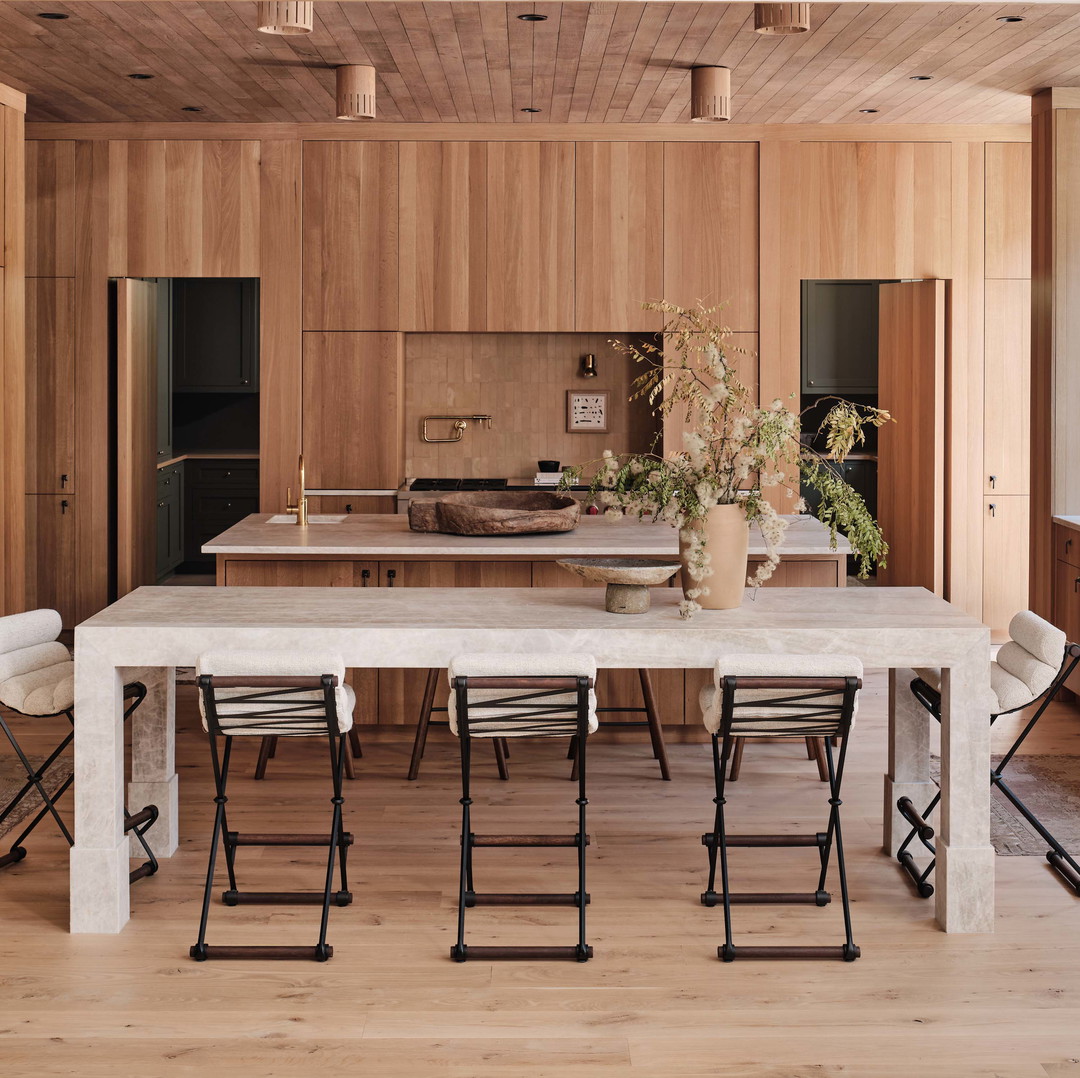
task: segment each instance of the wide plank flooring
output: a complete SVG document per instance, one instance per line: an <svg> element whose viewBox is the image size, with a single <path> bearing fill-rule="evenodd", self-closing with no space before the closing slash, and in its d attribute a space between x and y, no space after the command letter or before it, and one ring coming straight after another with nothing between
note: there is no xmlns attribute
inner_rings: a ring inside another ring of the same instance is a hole
<svg viewBox="0 0 1080 1078"><path fill-rule="evenodd" d="M156 877L135 884L132 921L119 937L70 936L67 932L67 847L43 825L25 861L0 873L0 1061L4 1075L330 1075L567 1078L722 1076L726 1078L1074 1078L1080 1074L1080 901L1062 886L1040 858L998 858L997 931L993 936L946 936L932 922L932 904L914 897L894 864L880 853L881 779L886 757L884 677L871 675L853 739L844 808L857 940L864 954L857 963L717 961L723 915L698 904L706 861L700 838L712 815L708 746L673 744L674 782L661 783L643 738L598 736L590 745L590 937L597 955L590 963L452 963L458 858L456 746L443 731L433 734L419 783L404 781L409 744L367 732L366 754L347 790L346 819L357 840L350 859L354 906L331 912L331 962L192 962L186 950L194 940L213 807L209 760L188 689L182 690L178 759L181 776L181 848ZM239 830L316 829L329 817L324 755L315 744L283 743L262 784L251 779L255 745L239 750L230 795L230 824ZM564 748L515 745L509 783L499 783L482 751L474 830L574 830L574 803ZM824 826L826 792L800 745L752 744L730 800L733 829L798 831ZM478 886L486 890L573 890L573 850L477 851ZM213 907L210 942L315 942L317 910L311 908ZM736 907L736 933L745 942L841 942L839 902L827 908ZM471 910L471 942L573 943L573 909ZM742 890L812 889L814 851L738 851L732 855L733 884ZM241 849L241 886L295 889L318 884L322 854L312 851ZM1028 750L1080 754L1080 712L1057 704ZM43 723L27 747L46 749L52 729Z"/></svg>

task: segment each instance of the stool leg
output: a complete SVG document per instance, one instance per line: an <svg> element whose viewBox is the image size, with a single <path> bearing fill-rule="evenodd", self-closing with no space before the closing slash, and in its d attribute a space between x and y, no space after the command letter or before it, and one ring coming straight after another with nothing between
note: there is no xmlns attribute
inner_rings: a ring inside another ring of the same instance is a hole
<svg viewBox="0 0 1080 1078"><path fill-rule="evenodd" d="M494 738L493 741L495 756L500 779L505 781L509 779L505 738Z"/></svg>
<svg viewBox="0 0 1080 1078"><path fill-rule="evenodd" d="M424 754L439 673L438 669L429 669L427 675L420 711L411 759L407 776L407 780L412 781L418 777L420 763Z"/></svg>
<svg viewBox="0 0 1080 1078"><path fill-rule="evenodd" d="M746 740L746 738L737 738L735 742L731 758L729 781L737 781L740 775Z"/></svg>
<svg viewBox="0 0 1080 1078"><path fill-rule="evenodd" d="M265 736L261 740L258 758L254 774L256 780L264 780L268 760L276 754L276 737L270 736Z"/></svg>
<svg viewBox="0 0 1080 1078"><path fill-rule="evenodd" d="M825 755L825 738L807 738L807 747L810 754L810 759L815 760L817 767L820 781L825 782L829 782L829 777Z"/></svg>
<svg viewBox="0 0 1080 1078"><path fill-rule="evenodd" d="M650 672L644 668L640 668L638 672L654 755L658 762L663 780L669 781L671 776L662 729L659 718Z"/></svg>
<svg viewBox="0 0 1080 1078"><path fill-rule="evenodd" d="M348 733L349 746L351 754L354 759L361 759L363 756L363 751L357 727L353 724Z"/></svg>

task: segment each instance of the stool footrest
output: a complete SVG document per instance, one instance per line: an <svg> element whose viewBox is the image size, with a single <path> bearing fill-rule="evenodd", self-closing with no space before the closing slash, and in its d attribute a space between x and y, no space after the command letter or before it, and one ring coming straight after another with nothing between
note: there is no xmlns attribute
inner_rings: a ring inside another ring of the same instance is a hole
<svg viewBox="0 0 1080 1078"><path fill-rule="evenodd" d="M27 852L25 847L15 846L8 852L0 856L0 867L4 867L10 864L17 863L25 858Z"/></svg>
<svg viewBox="0 0 1080 1078"><path fill-rule="evenodd" d="M832 895L826 890L806 893L731 893L727 898L732 905L752 904L803 904L823 907L831 902ZM712 907L723 902L722 895L716 892L704 892L701 897L702 904Z"/></svg>
<svg viewBox="0 0 1080 1078"><path fill-rule="evenodd" d="M157 821L158 815L158 807L151 805L125 818L124 831L126 833L144 824L151 824Z"/></svg>
<svg viewBox="0 0 1080 1078"><path fill-rule="evenodd" d="M900 797L896 804L897 809L900 814L915 830L920 840L925 843L935 838L935 830L915 808L914 804L909 797Z"/></svg>
<svg viewBox="0 0 1080 1078"><path fill-rule="evenodd" d="M586 945L583 949L578 946L486 946L456 945L450 949L450 954L454 961L511 959L522 960L560 960L585 961L593 956L593 948Z"/></svg>
<svg viewBox="0 0 1080 1078"><path fill-rule="evenodd" d="M298 905L321 905L325 897L324 892L304 892L270 891L260 892L227 890L222 893L222 900L226 905L233 906L247 904ZM351 904L353 896L350 891L337 891L330 894L331 903L340 907Z"/></svg>
<svg viewBox="0 0 1080 1078"><path fill-rule="evenodd" d="M852 962L862 954L856 945L845 945L831 946L735 946L721 945L718 949L718 957L725 961L731 961L737 958L775 959L826 959L833 958Z"/></svg>
<svg viewBox="0 0 1080 1078"><path fill-rule="evenodd" d="M470 839L473 847L580 847L580 835L494 835L471 835ZM590 845L590 835L585 835L584 846Z"/></svg>
<svg viewBox="0 0 1080 1078"><path fill-rule="evenodd" d="M918 895L923 898L930 898L934 893L934 886L926 880L927 873L919 870L912 855L909 851L903 851L897 858L899 863L915 885Z"/></svg>
<svg viewBox="0 0 1080 1078"><path fill-rule="evenodd" d="M1057 851L1052 850L1047 852L1046 857L1048 862L1063 879L1076 893L1080 895L1080 876L1072 865Z"/></svg>
<svg viewBox="0 0 1080 1078"><path fill-rule="evenodd" d="M234 846L320 846L325 847L330 845L330 836L326 834L296 833L292 834L244 833L230 831L226 833L226 842ZM343 832L339 839L340 845L351 846L353 842L353 833Z"/></svg>
<svg viewBox="0 0 1080 1078"><path fill-rule="evenodd" d="M153 875L156 870L156 866L150 862L146 862L135 869L129 872L129 885L140 879Z"/></svg>
<svg viewBox="0 0 1080 1078"><path fill-rule="evenodd" d="M580 907L580 893L480 893L465 891L465 905L469 908L481 905L515 906L520 905L566 906ZM584 897L585 906L591 903L591 897L587 892Z"/></svg>
<svg viewBox="0 0 1080 1078"><path fill-rule="evenodd" d="M324 944L312 946L264 946L214 945L192 946L189 951L190 956L196 960L219 959L309 959L319 961L324 961L333 956L333 946Z"/></svg>
<svg viewBox="0 0 1080 1078"><path fill-rule="evenodd" d="M725 840L727 847L825 847L828 837L826 833L817 833L812 835L728 835ZM718 846L719 840L717 833L707 833L702 836L702 844L707 847Z"/></svg>

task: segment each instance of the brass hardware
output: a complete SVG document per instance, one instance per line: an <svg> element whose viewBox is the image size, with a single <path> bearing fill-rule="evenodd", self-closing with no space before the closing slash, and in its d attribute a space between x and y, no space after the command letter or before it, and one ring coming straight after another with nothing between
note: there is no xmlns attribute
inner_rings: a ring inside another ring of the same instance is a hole
<svg viewBox="0 0 1080 1078"><path fill-rule="evenodd" d="M298 467L299 473L299 495L296 504L292 504L291 486L287 488L287 502L285 510L286 514L295 514L297 518L297 524L302 527L306 527L308 523L308 511L307 496L305 490L305 471L303 453L299 457Z"/></svg>
<svg viewBox="0 0 1080 1078"><path fill-rule="evenodd" d="M492 417L488 415L459 416L451 415L433 415L424 417L422 423L422 440L428 443L451 443L461 441L470 421L476 422L480 426L486 425L491 430ZM451 421L451 436L446 438L433 438L428 436L428 422L436 420L442 420Z"/></svg>

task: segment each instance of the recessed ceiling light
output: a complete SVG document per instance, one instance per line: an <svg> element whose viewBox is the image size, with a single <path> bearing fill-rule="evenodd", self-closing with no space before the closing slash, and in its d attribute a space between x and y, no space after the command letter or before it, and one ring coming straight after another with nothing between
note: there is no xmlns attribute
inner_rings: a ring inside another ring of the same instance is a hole
<svg viewBox="0 0 1080 1078"><path fill-rule="evenodd" d="M517 16L518 20L529 22L538 22L547 21L548 17L547 15L532 13L521 14Z"/></svg>
<svg viewBox="0 0 1080 1078"><path fill-rule="evenodd" d="M151 74L143 73L132 73L125 76L131 79L139 81L153 79L155 76Z"/></svg>
<svg viewBox="0 0 1080 1078"><path fill-rule="evenodd" d="M37 14L39 18L49 20L65 20L69 18L68 14L56 12L41 12Z"/></svg>
<svg viewBox="0 0 1080 1078"><path fill-rule="evenodd" d="M543 110L537 107L524 107L519 110L524 113L528 113L532 114L539 113Z"/></svg>
<svg viewBox="0 0 1080 1078"><path fill-rule="evenodd" d="M204 111L204 108L200 106L183 106L181 110L186 112L190 112L197 113Z"/></svg>
<svg viewBox="0 0 1080 1078"><path fill-rule="evenodd" d="M860 113L865 114L875 114L879 112L879 109L875 108L865 108L859 110Z"/></svg>
<svg viewBox="0 0 1080 1078"><path fill-rule="evenodd" d="M1014 15L998 16L996 21L1003 23L1017 23L1025 21L1024 16Z"/></svg>
<svg viewBox="0 0 1080 1078"><path fill-rule="evenodd" d="M914 75L908 77L912 81L929 81L933 79L933 76L929 75Z"/></svg>

